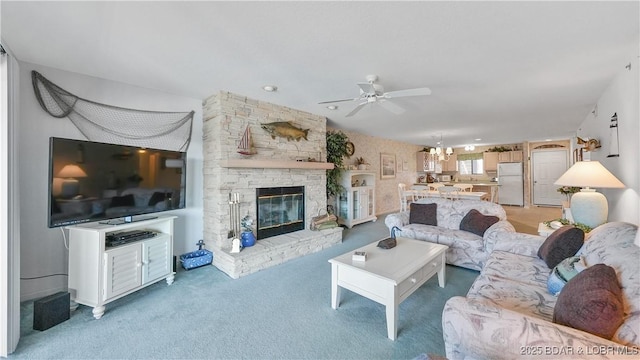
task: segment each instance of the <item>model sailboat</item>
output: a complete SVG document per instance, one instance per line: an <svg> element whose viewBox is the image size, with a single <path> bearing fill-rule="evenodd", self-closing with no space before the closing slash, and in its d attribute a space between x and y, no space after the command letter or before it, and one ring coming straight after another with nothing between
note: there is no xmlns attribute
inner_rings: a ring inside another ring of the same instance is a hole
<svg viewBox="0 0 640 360"><path fill-rule="evenodd" d="M248 124L238 146L237 152L244 155L252 155L257 153L257 151L255 150L251 136L250 130Z"/></svg>

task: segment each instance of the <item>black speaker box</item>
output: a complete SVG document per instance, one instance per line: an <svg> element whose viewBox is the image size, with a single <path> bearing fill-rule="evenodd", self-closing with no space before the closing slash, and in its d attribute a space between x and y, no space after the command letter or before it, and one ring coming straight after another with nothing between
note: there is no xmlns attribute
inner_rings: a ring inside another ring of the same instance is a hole
<svg viewBox="0 0 640 360"><path fill-rule="evenodd" d="M60 292L55 294L45 297L34 302L34 308L33 329L43 331L69 319L70 317L70 292Z"/></svg>

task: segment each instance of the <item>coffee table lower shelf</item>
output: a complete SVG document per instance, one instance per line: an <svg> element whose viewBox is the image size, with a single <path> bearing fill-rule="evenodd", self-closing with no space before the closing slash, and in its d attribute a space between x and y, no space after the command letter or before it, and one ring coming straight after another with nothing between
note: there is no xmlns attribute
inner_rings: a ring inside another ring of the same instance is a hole
<svg viewBox="0 0 640 360"><path fill-rule="evenodd" d="M440 288L445 286L445 253L447 246L406 238L397 238L397 246L388 250L377 248L377 241L353 251L365 251L367 255L367 261L352 261L352 251L329 260L332 266L331 305L333 309L338 309L340 300L342 287L386 306L387 337L393 341L397 338L398 306L422 285L437 273Z"/></svg>

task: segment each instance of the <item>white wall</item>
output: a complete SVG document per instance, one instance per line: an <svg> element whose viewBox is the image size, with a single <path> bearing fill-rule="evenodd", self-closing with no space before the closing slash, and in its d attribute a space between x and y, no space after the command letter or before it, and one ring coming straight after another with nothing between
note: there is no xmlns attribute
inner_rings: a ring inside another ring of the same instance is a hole
<svg viewBox="0 0 640 360"><path fill-rule="evenodd" d="M597 189L607 197L609 205L609 221L624 221L639 224L640 220L640 112L639 70L638 49L627 57L632 69L625 68L625 63L620 64L620 72L601 96L597 103L597 117L590 113L580 127L577 134L582 138L596 138L600 140L602 147L596 151L590 153L591 160L598 160L619 179L626 185L626 189ZM606 158L610 153L610 132L609 128L611 116L617 112L619 136L619 157Z"/></svg>
<svg viewBox="0 0 640 360"><path fill-rule="evenodd" d="M18 160L18 136L19 124L17 120L19 116L19 64L5 44L6 55L0 55L0 357L5 357L14 351L17 346L20 336L20 303L19 299L20 287L18 269L20 265L19 221L20 215L19 211Z"/></svg>
<svg viewBox="0 0 640 360"><path fill-rule="evenodd" d="M202 238L202 161L202 100L183 97L112 81L92 77L28 63L20 63L20 104L19 161L21 220L21 278L42 276L54 274L67 274L68 264L68 252L65 248L61 228L47 228L49 136L79 139L85 139L68 118L54 118L44 111L36 100L31 82L31 71L35 70L60 87L82 98L106 104L133 109L180 112L194 110L193 129L190 145L187 154L187 208L170 212L178 216L175 225L174 254L178 255L196 249L195 243ZM67 276L52 276L30 280L21 280L21 300L35 299L59 291L67 291Z"/></svg>

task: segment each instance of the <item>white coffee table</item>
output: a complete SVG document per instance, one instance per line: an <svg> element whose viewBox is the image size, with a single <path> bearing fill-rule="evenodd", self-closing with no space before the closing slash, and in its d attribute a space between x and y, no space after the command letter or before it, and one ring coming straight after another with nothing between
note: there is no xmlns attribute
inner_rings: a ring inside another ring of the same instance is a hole
<svg viewBox="0 0 640 360"><path fill-rule="evenodd" d="M329 260L332 267L332 295L331 305L333 309L337 309L339 305L341 288L347 289L386 306L386 315L388 338L395 341L397 334L397 320L398 306L417 289L437 273L440 288L445 286L445 252L448 246L411 239L398 237L396 247L386 250L377 247L378 241ZM352 261L352 255L354 251L364 251L368 254L366 261Z"/></svg>

